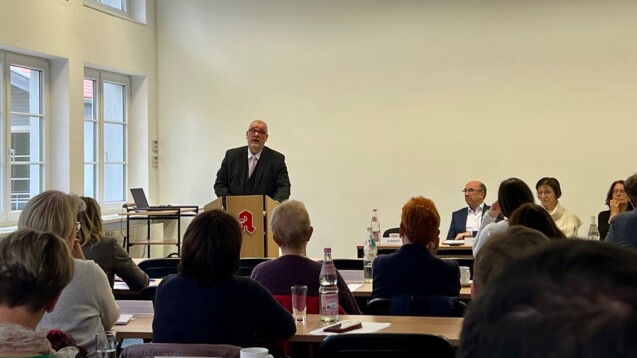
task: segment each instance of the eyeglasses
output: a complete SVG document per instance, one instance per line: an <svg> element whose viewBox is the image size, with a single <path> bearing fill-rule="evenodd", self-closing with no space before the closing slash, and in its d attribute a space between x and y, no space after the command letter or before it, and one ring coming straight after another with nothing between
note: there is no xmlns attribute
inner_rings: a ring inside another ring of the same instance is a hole
<svg viewBox="0 0 637 358"><path fill-rule="evenodd" d="M79 222L80 221L76 222L76 228L75 226L76 233L80 231L82 227L81 223Z"/></svg>
<svg viewBox="0 0 637 358"><path fill-rule="evenodd" d="M616 189L611 192L614 194L625 194L625 190L623 189Z"/></svg>
<svg viewBox="0 0 637 358"><path fill-rule="evenodd" d="M464 193L468 193L471 194L475 192L480 192L484 191L480 189L475 189L471 188L467 189L468 188L466 188L462 189L463 194Z"/></svg>
<svg viewBox="0 0 637 358"><path fill-rule="evenodd" d="M251 134L258 134L256 133L263 135L267 135L267 132L265 130L253 128L251 128L247 131Z"/></svg>

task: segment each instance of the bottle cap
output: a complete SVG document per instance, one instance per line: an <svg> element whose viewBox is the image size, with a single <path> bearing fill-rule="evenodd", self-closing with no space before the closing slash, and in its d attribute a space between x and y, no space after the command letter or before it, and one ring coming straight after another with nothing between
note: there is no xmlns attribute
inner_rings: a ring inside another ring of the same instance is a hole
<svg viewBox="0 0 637 358"><path fill-rule="evenodd" d="M325 248L324 249L324 253L330 253L331 255L331 248L327 247Z"/></svg>

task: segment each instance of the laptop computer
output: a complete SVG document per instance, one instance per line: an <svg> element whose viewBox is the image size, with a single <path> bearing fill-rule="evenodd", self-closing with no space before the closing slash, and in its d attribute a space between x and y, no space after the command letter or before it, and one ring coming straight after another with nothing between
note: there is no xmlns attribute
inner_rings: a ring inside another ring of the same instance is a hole
<svg viewBox="0 0 637 358"><path fill-rule="evenodd" d="M131 188L130 191L134 201L136 207L136 211L150 211L154 210L157 211L162 210L166 210L170 205L154 206L149 206L147 198L144 192L143 188Z"/></svg>

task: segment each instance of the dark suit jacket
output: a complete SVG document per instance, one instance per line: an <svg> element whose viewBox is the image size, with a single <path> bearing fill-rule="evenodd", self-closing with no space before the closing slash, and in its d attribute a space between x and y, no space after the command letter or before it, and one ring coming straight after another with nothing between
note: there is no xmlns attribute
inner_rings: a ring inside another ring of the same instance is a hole
<svg viewBox="0 0 637 358"><path fill-rule="evenodd" d="M466 231L466 223L469 207L465 207L452 213L452 219L447 237L447 239L455 239L458 233L462 233ZM484 214L488 209L489 211L490 206L483 203L483 209L482 213Z"/></svg>
<svg viewBox="0 0 637 358"><path fill-rule="evenodd" d="M231 149L227 151L218 172L214 187L215 192L218 197L237 195L267 195L280 202L289 198L291 185L289 179L284 155L267 147L264 147L253 173L252 178L248 180L248 150L247 146Z"/></svg>
<svg viewBox="0 0 637 358"><path fill-rule="evenodd" d="M93 247L89 246L81 247L86 259L95 261L107 275L111 288L114 284L114 276L116 275L123 279L127 284L131 290L138 291L149 285L149 278L147 274L139 268L122 246L118 244L115 238L111 237L102 237L98 245Z"/></svg>
<svg viewBox="0 0 637 358"><path fill-rule="evenodd" d="M373 262L373 291L372 298L392 298L393 296L406 294L427 296L438 295L458 297L460 290L460 284L459 280L460 274L458 263L454 260L443 260L431 255L425 246L418 244L405 244L400 249L393 253L385 255L379 255Z"/></svg>
<svg viewBox="0 0 637 358"><path fill-rule="evenodd" d="M633 209L633 210L622 213L613 218L610 224L610 228L606 237L605 242L613 244L622 247L628 247L637 248L637 210Z"/></svg>

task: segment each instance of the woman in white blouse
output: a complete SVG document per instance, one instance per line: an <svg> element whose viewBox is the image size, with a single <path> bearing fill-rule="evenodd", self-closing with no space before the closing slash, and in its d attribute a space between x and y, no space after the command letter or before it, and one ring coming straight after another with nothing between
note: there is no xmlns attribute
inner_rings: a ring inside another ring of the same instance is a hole
<svg viewBox="0 0 637 358"><path fill-rule="evenodd" d="M559 182L557 179L550 177L544 177L537 182L536 187L537 194L542 206L548 211L558 228L569 238L573 238L577 237L579 228L582 224L581 220L573 213L559 205L558 199L560 198L562 193Z"/></svg>

